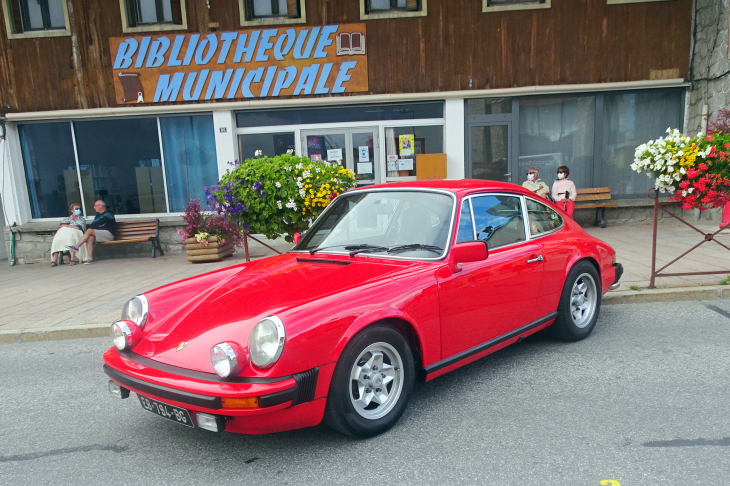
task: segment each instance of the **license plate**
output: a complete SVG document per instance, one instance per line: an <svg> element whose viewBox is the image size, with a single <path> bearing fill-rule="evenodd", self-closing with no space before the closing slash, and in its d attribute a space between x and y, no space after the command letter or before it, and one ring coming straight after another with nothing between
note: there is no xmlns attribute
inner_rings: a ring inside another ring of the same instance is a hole
<svg viewBox="0 0 730 486"><path fill-rule="evenodd" d="M138 395L142 407L149 411L168 419L189 427L194 427L190 414L187 410L153 400L143 396Z"/></svg>

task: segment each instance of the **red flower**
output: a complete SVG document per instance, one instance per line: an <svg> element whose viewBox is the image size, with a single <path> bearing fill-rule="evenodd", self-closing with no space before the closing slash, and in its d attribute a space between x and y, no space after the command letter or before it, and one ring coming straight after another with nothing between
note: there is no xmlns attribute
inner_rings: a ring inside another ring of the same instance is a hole
<svg viewBox="0 0 730 486"><path fill-rule="evenodd" d="M701 170L708 170L708 166L706 164L702 163L701 163L698 165L698 169Z"/></svg>
<svg viewBox="0 0 730 486"><path fill-rule="evenodd" d="M708 141L708 142L713 140L713 136L709 135L711 136L706 137L706 139L704 140Z"/></svg>
<svg viewBox="0 0 730 486"><path fill-rule="evenodd" d="M727 149L729 149L730 148L730 144L724 144L724 148Z"/></svg>

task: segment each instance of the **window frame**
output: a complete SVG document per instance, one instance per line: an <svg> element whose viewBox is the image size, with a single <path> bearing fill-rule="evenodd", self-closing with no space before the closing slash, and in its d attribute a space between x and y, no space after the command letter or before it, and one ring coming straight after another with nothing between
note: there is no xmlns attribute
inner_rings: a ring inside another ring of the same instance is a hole
<svg viewBox="0 0 730 486"><path fill-rule="evenodd" d="M551 9L551 0L545 0L544 3L526 3L507 5L499 5L489 6L489 0L482 0L482 13L509 11L522 10Z"/></svg>
<svg viewBox="0 0 730 486"><path fill-rule="evenodd" d="M244 27L267 26L274 25L297 24L302 24L307 22L306 17L305 0L298 0L299 13L299 17L280 16L282 17L253 17L253 11L249 19L247 13L246 0L238 0L240 21L240 26Z"/></svg>
<svg viewBox="0 0 730 486"><path fill-rule="evenodd" d="M550 235L559 231L565 227L565 219L556 211L544 202L538 201L535 197L524 196L524 210L526 215L525 220L529 237L528 239L531 240L541 238L545 236ZM532 236L529 226L529 210L527 207L527 200L532 200L534 203L542 205L546 207L550 210L556 213L560 219L561 223L559 226L549 231L538 233Z"/></svg>
<svg viewBox="0 0 730 486"><path fill-rule="evenodd" d="M427 16L427 0L420 0L420 10L389 10L377 11L373 13L368 13L368 9L366 3L370 0L359 0L360 4L360 20L374 20L381 19L402 18L423 17Z"/></svg>
<svg viewBox="0 0 730 486"><path fill-rule="evenodd" d="M632 4L635 3L662 2L672 1L674 0L606 0L606 4L609 5Z"/></svg>
<svg viewBox="0 0 730 486"><path fill-rule="evenodd" d="M61 2L64 19L65 28L22 31L23 32L15 32L13 18L13 13L11 3L14 0L2 0L2 9L5 20L6 32L8 39L37 38L52 37L69 36L71 35L67 0L56 0Z"/></svg>
<svg viewBox="0 0 730 486"><path fill-rule="evenodd" d="M127 8L127 2L131 0L119 0L122 23L122 27L123 33L138 33L145 32L168 31L188 30L188 25L186 7L186 0L180 0L180 10L182 23L178 24L172 23L155 23L138 25L133 27L129 25L129 12Z"/></svg>
<svg viewBox="0 0 730 486"><path fill-rule="evenodd" d="M491 252L497 249L507 248L526 243L532 239L530 235L529 226L527 219L527 215L525 197L523 194L506 192L491 192L485 192L471 193L462 197L462 205L468 202L471 219L472 232L473 236L473 241L482 241L487 243L488 251ZM521 241L514 242L509 244L495 247L490 247L487 240L482 240L477 238L476 224L473 207L471 199L479 197L487 197L489 196L497 196L516 197L520 202L520 207L522 216L525 238ZM459 207L456 214L459 220L456 224L460 224L461 220L461 207Z"/></svg>

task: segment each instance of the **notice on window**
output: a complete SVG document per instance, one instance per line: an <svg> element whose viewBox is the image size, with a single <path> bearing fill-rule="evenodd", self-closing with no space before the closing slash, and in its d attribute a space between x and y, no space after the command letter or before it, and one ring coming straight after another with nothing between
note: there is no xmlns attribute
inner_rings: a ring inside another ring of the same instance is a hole
<svg viewBox="0 0 730 486"><path fill-rule="evenodd" d="M359 162L369 162L370 160L369 150L368 146L360 146L359 149Z"/></svg>
<svg viewBox="0 0 730 486"><path fill-rule="evenodd" d="M413 170L413 159L399 159L398 162L398 170L407 171L405 170L409 171Z"/></svg>
<svg viewBox="0 0 730 486"><path fill-rule="evenodd" d="M388 155L387 158L387 170L390 171L397 171L398 169L398 156L396 155Z"/></svg>
<svg viewBox="0 0 730 486"><path fill-rule="evenodd" d="M311 154L310 159L313 161L321 161L321 154Z"/></svg>
<svg viewBox="0 0 730 486"><path fill-rule="evenodd" d="M410 156L414 154L414 146L415 134L405 134L403 135L399 135L399 155L402 157L406 156Z"/></svg>
<svg viewBox="0 0 730 486"><path fill-rule="evenodd" d="M357 165L357 173L360 174L373 174L373 164L370 162L359 162Z"/></svg>
<svg viewBox="0 0 730 486"><path fill-rule="evenodd" d="M342 160L342 151L341 147L336 149L328 149L327 152L327 160L331 162L333 161Z"/></svg>

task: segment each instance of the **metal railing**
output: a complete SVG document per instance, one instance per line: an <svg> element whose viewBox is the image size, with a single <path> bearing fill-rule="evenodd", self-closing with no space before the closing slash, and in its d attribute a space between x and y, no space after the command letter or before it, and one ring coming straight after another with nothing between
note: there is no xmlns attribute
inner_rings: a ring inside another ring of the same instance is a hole
<svg viewBox="0 0 730 486"><path fill-rule="evenodd" d="M649 288L655 288L655 279L658 277L674 277L703 275L722 274L730 274L730 270L711 271L699 272L665 273L661 273L670 266L702 245L707 242L713 241L730 252L730 248L714 238L722 231L730 227L730 223L723 226L721 225L718 230L713 233L706 233L666 209L665 206L674 205L676 203L666 202L659 202L659 194L657 190L653 188L647 191L647 197L654 199L653 216L652 259L651 264L651 275ZM657 248L658 217L660 210L696 231L703 236L703 240L656 271L656 246ZM654 196L649 195L653 190Z"/></svg>

